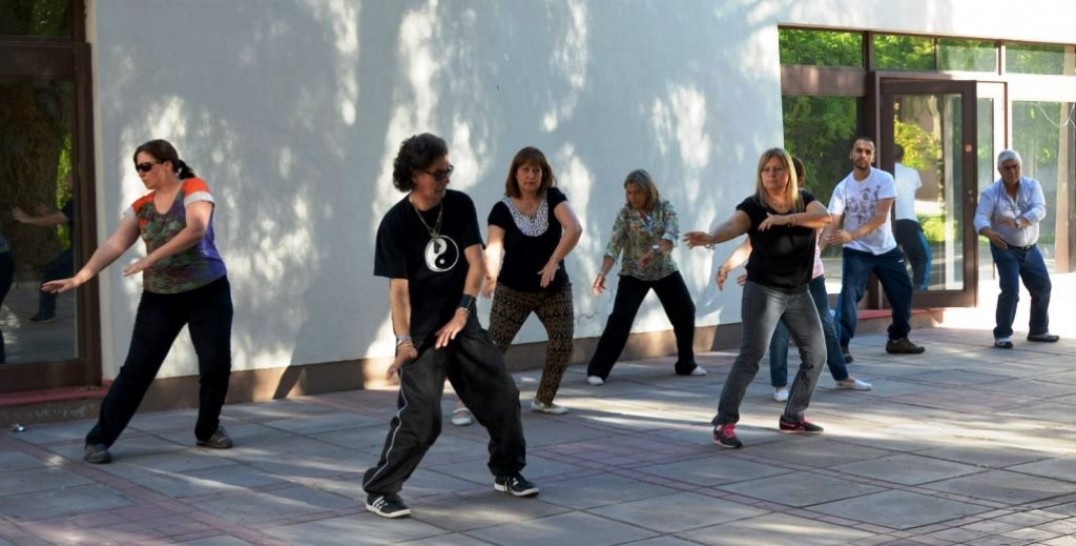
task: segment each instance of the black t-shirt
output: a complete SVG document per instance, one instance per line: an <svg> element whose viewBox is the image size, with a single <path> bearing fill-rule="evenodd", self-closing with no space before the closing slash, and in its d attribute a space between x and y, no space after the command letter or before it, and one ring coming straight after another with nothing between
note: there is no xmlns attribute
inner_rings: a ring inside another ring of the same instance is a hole
<svg viewBox="0 0 1076 546"><path fill-rule="evenodd" d="M459 305L469 267L464 252L466 248L482 242L476 211L472 199L460 192L448 189L442 203L420 214L406 197L392 207L382 220L377 232L374 271L375 276L408 280L411 311L410 334L417 338L432 334L451 319ZM432 239L428 230L419 218L419 213L430 228L435 227L440 213L442 221L438 239Z"/></svg>
<svg viewBox="0 0 1076 546"><path fill-rule="evenodd" d="M561 240L563 231L562 226L555 216L554 210L561 203L567 201L566 196L557 188L551 187L546 190L546 208L537 212L536 222L526 218L522 220L532 234L536 232L535 224L543 223L541 217L547 218L547 228L540 234L530 235L522 231L516 221L508 204L502 200L494 205L488 217L488 224L497 226L504 230L504 255L497 283L502 283L512 289L530 292L554 291L559 290L569 281L562 261L553 281L544 290L540 285L541 277L539 273L545 266Z"/></svg>
<svg viewBox="0 0 1076 546"><path fill-rule="evenodd" d="M798 293L804 291L812 276L816 241L816 229L799 226L775 226L762 233L757 227L767 218L767 213L780 214L760 201L755 195L740 203L736 209L747 214L750 219L751 225L748 234L752 247L752 251L746 267L749 281L757 283L789 293ZM808 192L801 190L800 194L805 206L815 200L814 196Z"/></svg>

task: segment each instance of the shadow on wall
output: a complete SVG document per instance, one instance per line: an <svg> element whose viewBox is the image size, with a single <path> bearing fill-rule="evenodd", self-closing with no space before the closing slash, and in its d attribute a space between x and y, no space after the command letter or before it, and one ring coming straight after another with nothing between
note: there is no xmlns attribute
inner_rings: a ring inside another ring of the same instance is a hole
<svg viewBox="0 0 1076 546"><path fill-rule="evenodd" d="M730 213L752 183L755 157L781 135L775 20L752 15L752 2L713 4L709 2L607 4L591 1L460 4L431 1L302 3L239 1L199 8L128 0L96 5L104 180L122 180L120 187L106 185L106 230L117 227L116 213L145 191L130 167L130 151L149 138L167 138L210 185L218 200L215 222L219 246L229 265L236 311L233 339L235 370L289 366L273 384L242 387L282 396L302 391L304 364L384 359L393 349L385 279L372 277L375 232L382 215L402 197L391 185L391 162L402 139L426 130L446 137L457 170L452 185L473 195L483 227L490 207L501 196L509 160L520 147L533 144L547 153L583 224L585 237L566 263L576 285L577 336L599 335L613 294L596 299L587 289L597 270L614 216L623 203L622 177L635 168L648 168L679 212L682 230L701 229ZM703 315L731 304L738 308L738 298L712 293L710 267L715 257L681 247L677 255ZM115 304L128 312L114 314L112 346L127 348L140 286L113 268L109 280ZM196 374L194 351L184 342L176 344L165 371L172 376ZM644 305L636 327L641 331L669 328L655 300ZM360 387L384 370L355 367L339 378L339 388ZM531 321L516 342L544 340L544 331Z"/></svg>

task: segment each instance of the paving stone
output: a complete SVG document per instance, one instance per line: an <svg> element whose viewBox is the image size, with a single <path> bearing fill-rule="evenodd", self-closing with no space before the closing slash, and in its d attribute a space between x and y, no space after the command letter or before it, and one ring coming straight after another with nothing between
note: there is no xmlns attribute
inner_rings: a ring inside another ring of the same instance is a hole
<svg viewBox="0 0 1076 546"><path fill-rule="evenodd" d="M777 476L722 485L719 489L750 497L761 499L790 506L803 507L882 491L882 488L830 477L801 472L794 472Z"/></svg>
<svg viewBox="0 0 1076 546"><path fill-rule="evenodd" d="M916 485L981 472L982 468L909 454L897 455L834 467L836 471L907 485Z"/></svg>
<svg viewBox="0 0 1076 546"><path fill-rule="evenodd" d="M685 492L589 509L588 512L663 533L676 533L705 526L762 515L769 511L708 496Z"/></svg>
<svg viewBox="0 0 1076 546"><path fill-rule="evenodd" d="M923 486L931 489L1009 504L1022 504L1073 492L1073 484L1029 476L1001 470L990 470L979 474L940 481Z"/></svg>
<svg viewBox="0 0 1076 546"><path fill-rule="evenodd" d="M739 520L677 534L679 536L697 543L719 546L785 546L791 544L810 546L836 546L847 545L874 536L873 533L830 524L815 520L777 513Z"/></svg>
<svg viewBox="0 0 1076 546"><path fill-rule="evenodd" d="M362 514L325 519L292 525L265 528L265 533L291 544L316 544L320 546L353 546L357 544L390 544L447 534L444 530L411 518L391 520L367 512Z"/></svg>
<svg viewBox="0 0 1076 546"><path fill-rule="evenodd" d="M496 544L510 544L514 546L602 546L630 543L655 536L654 532L581 512L569 513L480 529L469 532L471 536Z"/></svg>
<svg viewBox="0 0 1076 546"><path fill-rule="evenodd" d="M791 469L751 461L729 455L715 446L712 455L708 457L637 468L639 472L701 486L711 486L791 473Z"/></svg>
<svg viewBox="0 0 1076 546"><path fill-rule="evenodd" d="M40 490L21 494L0 496L0 513L14 520L44 520L84 513L134 505L135 500L107 486L92 483L90 484L66 487L61 489Z"/></svg>
<svg viewBox="0 0 1076 546"><path fill-rule="evenodd" d="M904 491L890 490L854 498L813 506L811 510L848 519L896 529L907 529L956 519L970 515L988 511L987 507Z"/></svg>

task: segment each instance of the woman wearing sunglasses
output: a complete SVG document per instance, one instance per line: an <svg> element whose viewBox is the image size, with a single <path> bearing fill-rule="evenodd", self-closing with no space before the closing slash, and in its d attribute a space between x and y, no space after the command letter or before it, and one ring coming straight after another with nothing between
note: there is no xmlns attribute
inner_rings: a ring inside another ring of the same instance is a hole
<svg viewBox="0 0 1076 546"><path fill-rule="evenodd" d="M230 345L233 308L225 265L215 246L212 224L214 201L208 187L179 156L172 144L164 140L153 140L138 147L134 154L135 168L149 193L135 201L125 212L119 227L74 277L44 283L42 290L61 293L81 286L120 257L141 237L146 245L147 255L123 269L124 277L142 273L143 291L137 312L128 357L102 403L99 420L86 437L84 460L94 464L110 463L112 459L109 450L133 416L183 326L187 325L199 361L200 383L200 411L194 431L198 446L217 449L231 449L232 443L219 420L229 383L231 362Z"/></svg>

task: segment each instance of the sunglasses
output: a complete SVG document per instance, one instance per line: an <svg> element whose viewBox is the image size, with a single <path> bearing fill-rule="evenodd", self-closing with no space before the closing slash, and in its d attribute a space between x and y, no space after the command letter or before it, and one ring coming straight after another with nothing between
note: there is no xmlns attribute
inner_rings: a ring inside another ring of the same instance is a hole
<svg viewBox="0 0 1076 546"><path fill-rule="evenodd" d="M440 182L450 177L454 170L454 166L450 164L447 168L434 171L424 171L435 179L435 181Z"/></svg>
<svg viewBox="0 0 1076 546"><path fill-rule="evenodd" d="M148 162L140 163L135 165L136 171L143 173L147 173L152 170L155 165L161 164L161 162L156 162L152 163Z"/></svg>

